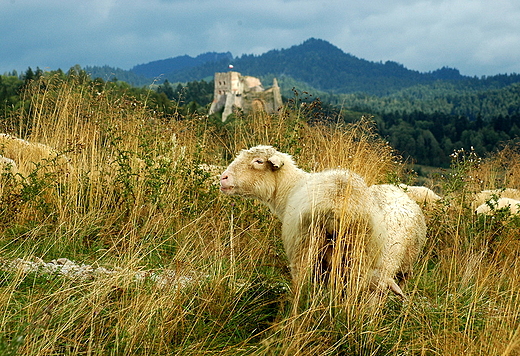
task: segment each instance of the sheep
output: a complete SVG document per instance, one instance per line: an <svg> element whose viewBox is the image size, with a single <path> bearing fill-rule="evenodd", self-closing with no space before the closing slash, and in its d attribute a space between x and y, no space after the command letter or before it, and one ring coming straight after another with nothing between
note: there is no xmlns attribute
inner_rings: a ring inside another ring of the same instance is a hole
<svg viewBox="0 0 520 356"><path fill-rule="evenodd" d="M18 168L16 164L12 159L2 156L0 156L0 196L3 196L5 188L15 182L19 179Z"/></svg>
<svg viewBox="0 0 520 356"><path fill-rule="evenodd" d="M10 172L10 173L14 174L18 173L18 169L17 165L15 161L9 158L2 156L0 156L0 168L1 172L0 173Z"/></svg>
<svg viewBox="0 0 520 356"><path fill-rule="evenodd" d="M516 214L520 213L520 200L517 200L509 198L500 198L496 199L493 199L489 201L490 204L485 203L482 204L476 208L476 214L492 215L494 211L508 207L509 207L511 214ZM491 204L493 206L493 210L490 205Z"/></svg>
<svg viewBox="0 0 520 356"><path fill-rule="evenodd" d="M69 160L66 156L58 154L56 150L48 146L41 143L31 142L18 138L8 134L2 133L0 136L0 154L16 163L17 169L22 175L28 175L34 168L34 164L47 160L51 160L55 159L60 168L62 168L69 172L71 171Z"/></svg>
<svg viewBox="0 0 520 356"><path fill-rule="evenodd" d="M399 184L399 186L409 197L420 205L427 206L437 201L443 199L429 188L422 186L412 186L403 184Z"/></svg>
<svg viewBox="0 0 520 356"><path fill-rule="evenodd" d="M413 267L419 256L426 242L426 233L427 229L424 215L419 205L411 198L409 194L403 194L402 190L393 185L387 184L373 185L369 187L375 202L379 206L379 210L383 213L384 219L383 223L386 227L386 232L384 248L382 255L383 259L382 264L385 268L382 270L387 274L380 277L378 281L389 281L389 286L395 288L396 286L391 283L393 277L398 275L403 283L413 272ZM392 289L396 294L401 295L404 293L399 289L396 291Z"/></svg>
<svg viewBox="0 0 520 356"><path fill-rule="evenodd" d="M221 190L224 194L255 198L267 205L270 209L282 222L282 240L289 264L293 281L298 281L305 267L303 256L308 252L313 232L323 234L321 249L325 251L320 262L326 267L331 265L332 248L341 231L353 234L354 239L361 238L368 266L366 268L370 289L384 291L389 289L398 295L405 296L394 278L399 275L405 276L411 272L411 268L424 244L426 236L426 227L423 213L418 205L397 187L390 185L381 185L367 186L363 178L350 170L330 170L314 173L308 173L297 167L291 156L280 152L271 146L257 146L246 150L242 150L235 159L221 175ZM366 233L354 234L356 227L365 227ZM352 228L342 226L347 222Z"/></svg>
<svg viewBox="0 0 520 356"><path fill-rule="evenodd" d="M471 204L472 209L475 210L479 207L495 197L500 198L508 198L516 200L520 200L520 191L516 189L510 188L506 188L502 189L484 190L474 195L473 200Z"/></svg>

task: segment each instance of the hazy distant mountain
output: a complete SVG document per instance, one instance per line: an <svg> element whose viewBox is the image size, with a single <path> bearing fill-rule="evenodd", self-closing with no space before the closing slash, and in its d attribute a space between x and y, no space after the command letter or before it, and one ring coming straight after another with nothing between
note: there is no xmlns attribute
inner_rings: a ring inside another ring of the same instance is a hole
<svg viewBox="0 0 520 356"><path fill-rule="evenodd" d="M131 70L125 70L108 66L88 66L84 68L93 78L100 78L106 81L117 79L138 87L149 85L153 83L162 83L165 79L173 76L176 72L202 65L208 63L223 61L228 63L234 58L230 52L223 53L209 52L193 57L186 55L161 60L153 61L148 63L136 65Z"/></svg>
<svg viewBox="0 0 520 356"><path fill-rule="evenodd" d="M105 81L111 81L116 80L125 82L134 86L139 87L152 84L153 79L145 76L139 75L131 71L118 68L111 67L107 65L102 66L87 66L83 68L93 79L97 78L101 78Z"/></svg>
<svg viewBox="0 0 520 356"><path fill-rule="evenodd" d="M119 80L128 80L130 84L140 86L149 84L159 77L156 83L161 83L167 79L170 83L195 81L213 78L215 72L224 72L229 70L229 65L233 64L234 70L243 74L264 78L278 77L282 90L288 91L292 88L284 88L284 83L300 83L299 87L312 88L318 91L337 94L362 93L379 96L387 96L408 88L420 85L428 86L440 82L449 82L462 90L473 89L483 90L498 89L520 81L520 75L515 74L494 76L482 78L463 76L457 69L445 67L431 72L424 73L406 68L402 65L393 61L381 62L374 62L356 57L323 40L312 38L300 44L286 49L272 50L260 55L244 55L234 58L231 53L205 53L196 57L182 56L136 65L125 76L125 71L113 69ZM108 68L104 67L89 67L90 72L95 76L102 73L106 77ZM103 69L97 74L96 69Z"/></svg>
<svg viewBox="0 0 520 356"><path fill-rule="evenodd" d="M332 93L363 93L380 96L386 96L404 89L419 85L431 85L440 81L449 82L462 89L477 89L482 90L499 89L516 82L520 82L520 74L504 74L482 78L463 76L457 69L445 67L431 72L424 73L406 68L402 65L393 61L381 62L374 62L358 58L323 40L311 38L299 45L293 46L287 49L273 50L260 55L245 55L232 61L235 70L243 74L261 77L272 76L280 78L287 77L321 91ZM184 82L198 80L210 77L216 72L228 71L228 59L222 61L208 62L198 66L184 69L167 76L169 82Z"/></svg>
<svg viewBox="0 0 520 356"><path fill-rule="evenodd" d="M130 71L134 72L135 74L144 76L149 78L153 78L165 75L170 75L181 70L184 70L208 63L218 62L223 60L228 61L232 60L234 58L230 52L223 53L209 52L207 53L201 54L196 57L185 55L167 59L154 61L144 64L134 66Z"/></svg>
<svg viewBox="0 0 520 356"><path fill-rule="evenodd" d="M244 74L262 77L272 75L279 77L287 76L319 90L337 93L344 93L363 92L376 95L385 95L418 84L427 84L439 80L447 80L454 81L468 78L461 75L458 70L450 68L443 68L430 73L423 73L405 68L403 65L390 61L384 62L373 62L356 57L323 40L312 38L299 45L293 46L287 49L272 50L261 55L244 55L231 61L235 70ZM229 59L218 61L208 62L189 68L184 68L165 77L171 82L184 82L203 79L212 76L215 72L228 71Z"/></svg>

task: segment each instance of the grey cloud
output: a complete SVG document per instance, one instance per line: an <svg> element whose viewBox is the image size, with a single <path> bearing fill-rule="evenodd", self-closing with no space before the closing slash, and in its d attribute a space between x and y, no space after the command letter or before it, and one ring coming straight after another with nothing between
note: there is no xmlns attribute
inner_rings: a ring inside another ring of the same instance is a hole
<svg viewBox="0 0 520 356"><path fill-rule="evenodd" d="M67 69L75 64L88 65L109 65L127 69L139 63L187 54L194 56L207 51L229 51L236 55L248 53L259 54L271 49L285 48L302 42L309 37L322 38L356 56L376 61L394 60L412 69L428 71L444 66L456 67L468 75L487 75L508 72L520 72L520 3L515 0L463 0L437 1L397 0L382 2L378 0L355 1L333 0L318 1L272 0L215 1L211 0L138 0L129 2L114 0L69 1L53 0L0 2L0 73L13 69L23 70L29 66Z"/></svg>

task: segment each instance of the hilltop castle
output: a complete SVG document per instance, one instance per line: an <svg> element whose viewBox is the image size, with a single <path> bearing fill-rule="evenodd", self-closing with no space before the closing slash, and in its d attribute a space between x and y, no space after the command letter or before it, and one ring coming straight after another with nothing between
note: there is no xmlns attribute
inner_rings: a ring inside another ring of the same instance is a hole
<svg viewBox="0 0 520 356"><path fill-rule="evenodd" d="M246 114L252 112L264 111L268 113L275 113L282 104L280 89L276 79L273 79L273 86L265 91L259 79L251 76L243 76L237 72L230 71L223 73L215 73L215 77L214 98L209 111L209 115L218 112L223 108L222 121L224 122L233 111L233 107L242 109Z"/></svg>

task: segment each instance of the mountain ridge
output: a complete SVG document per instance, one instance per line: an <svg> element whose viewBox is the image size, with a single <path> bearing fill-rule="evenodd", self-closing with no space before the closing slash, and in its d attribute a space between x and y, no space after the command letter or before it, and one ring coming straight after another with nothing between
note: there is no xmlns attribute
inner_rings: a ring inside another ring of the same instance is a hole
<svg viewBox="0 0 520 356"><path fill-rule="evenodd" d="M318 91L339 94L362 93L379 96L386 96L417 85L431 85L440 81L448 82L471 87L481 87L485 89L494 89L503 87L520 81L520 74L502 74L480 78L461 75L458 69L445 67L428 72L421 72L409 69L395 61L375 62L360 58L344 51L325 40L310 38L300 44L282 49L274 49L259 55L245 54L236 58L229 52L209 52L193 57L185 55L151 62L134 66L129 72L134 75L132 85L145 85L158 79L158 84L166 80L172 83L183 83L202 80L211 80L216 72L229 72L231 63L234 70L243 74L262 78L269 77L289 77ZM96 68L89 67L91 74L96 77Z"/></svg>
<svg viewBox="0 0 520 356"><path fill-rule="evenodd" d="M207 52L194 57L186 55L168 58L137 65L129 70L138 75L144 76L148 78L154 78L163 75L167 75L173 72L196 66L208 62L223 60L232 60L234 56L229 52L222 53L212 52Z"/></svg>
<svg viewBox="0 0 520 356"><path fill-rule="evenodd" d="M440 80L456 80L468 78L463 76L455 69L445 67L430 73L421 73L417 71L408 69L396 62L390 61L384 62L372 62L344 52L340 49L326 41L314 38L310 38L299 45L295 45L286 49L272 50L260 55L244 55L235 58L232 62L234 69L244 74L261 77L269 75L280 76L288 76L305 83L319 90L334 93L346 93L363 92L375 95L386 95L404 88L418 84L425 84ZM226 71L229 63L225 61L207 62L191 68L180 70L165 77L171 82L184 82L206 78L211 76L216 72Z"/></svg>

